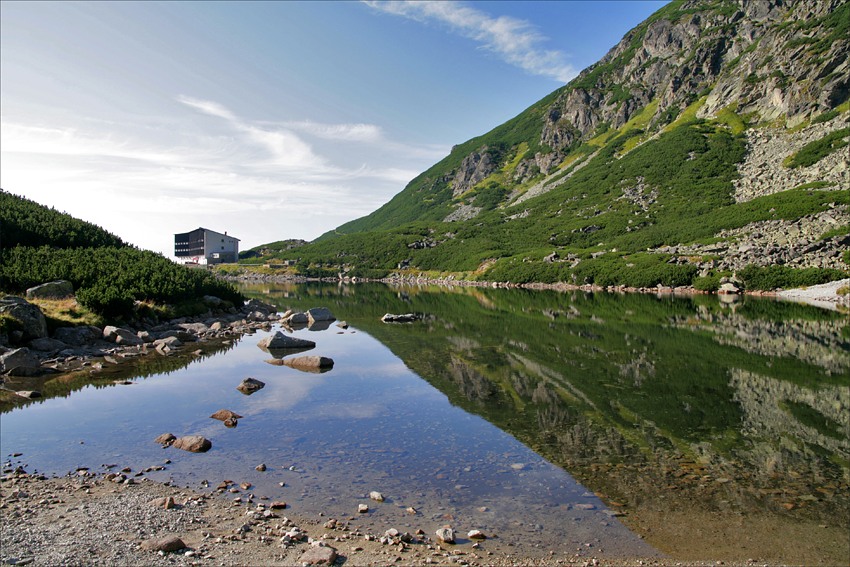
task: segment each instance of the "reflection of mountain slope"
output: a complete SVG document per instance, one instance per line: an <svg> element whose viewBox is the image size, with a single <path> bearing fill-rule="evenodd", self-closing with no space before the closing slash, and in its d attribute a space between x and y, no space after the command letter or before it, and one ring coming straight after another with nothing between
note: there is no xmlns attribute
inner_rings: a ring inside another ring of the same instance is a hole
<svg viewBox="0 0 850 567"><path fill-rule="evenodd" d="M735 389L735 400L741 407L744 414L743 428L766 440L760 444L776 445L775 440L781 440L774 452L774 463L780 460L779 453L808 451L806 445L821 447L839 454L850 461L850 439L845 435L850 428L850 390L846 387L826 387L816 390L802 388L793 384L741 370L732 370L731 383ZM783 408L788 402L806 405L827 418L826 423L835 422L846 433L843 437L837 432L826 433L795 418L788 410Z"/></svg>
<svg viewBox="0 0 850 567"><path fill-rule="evenodd" d="M783 505L792 502L798 511L832 522L835 514L846 524L850 505L846 449L807 438L807 450L781 448L786 441L756 420L748 421L751 410L730 373L739 369L789 387L784 410L806 419L807 397L848 387L847 374L831 370L844 368L848 344L839 331L845 319L829 313L747 298L736 314L730 314L713 298L663 298L633 295L535 293L519 290L457 290L405 288L405 293L379 286L360 286L352 298L325 287L321 300L339 317L379 340L410 368L464 410L483 417L580 479L585 486L632 506L652 502L664 507L734 510L739 513L755 509L787 514ZM429 313L429 319L408 326L388 326L378 320L386 312ZM764 454L785 454L784 470L798 479L770 475ZM305 291L303 299L288 298L282 307L314 307L317 297ZM823 353L829 345L840 351L826 367L803 350ZM793 495L820 494L819 488L831 495L816 503L794 500ZM743 348L749 335L757 336L758 351ZM717 339L734 333L735 328L742 330L735 342ZM812 408L836 422L834 415L814 404ZM778 341L782 332L789 336L784 353Z"/></svg>
<svg viewBox="0 0 850 567"><path fill-rule="evenodd" d="M675 323L680 328L699 329L708 331L715 335L718 343L738 347L748 352L770 357L792 357L806 363L821 367L830 372L838 375L850 373L850 353L846 339L842 339L842 328L846 325L846 321L836 320L788 320L778 321L759 319L749 319L733 312L718 313L702 310L693 318Z"/></svg>

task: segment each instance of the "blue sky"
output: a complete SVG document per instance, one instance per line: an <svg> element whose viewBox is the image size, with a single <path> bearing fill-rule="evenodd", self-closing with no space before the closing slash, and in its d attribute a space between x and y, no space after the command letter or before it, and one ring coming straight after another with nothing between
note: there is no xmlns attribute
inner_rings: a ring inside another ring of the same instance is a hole
<svg viewBox="0 0 850 567"><path fill-rule="evenodd" d="M0 187L98 224L133 244L171 256L174 234L202 226L240 237L242 249L285 238L309 239L380 207L418 174L446 156L452 147L501 124L562 85L605 54L629 30L666 3L657 1L339 2L0 2Z"/></svg>

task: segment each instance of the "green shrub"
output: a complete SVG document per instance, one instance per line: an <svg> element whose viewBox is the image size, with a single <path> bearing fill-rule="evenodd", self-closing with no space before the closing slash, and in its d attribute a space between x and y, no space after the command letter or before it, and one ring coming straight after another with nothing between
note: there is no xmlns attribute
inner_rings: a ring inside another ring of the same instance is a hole
<svg viewBox="0 0 850 567"><path fill-rule="evenodd" d="M796 153L786 159L782 164L789 168L807 167L816 163L829 154L848 145L846 138L850 137L850 128L843 128L827 135L820 139L807 144Z"/></svg>
<svg viewBox="0 0 850 567"><path fill-rule="evenodd" d="M129 319L133 313L134 299L130 293L105 282L98 282L95 286L79 289L76 293L77 300L83 305L91 310L108 318Z"/></svg>
<svg viewBox="0 0 850 567"><path fill-rule="evenodd" d="M717 291L720 286L720 276L710 275L712 276L703 276L695 278L692 284L694 288L700 291L713 292Z"/></svg>
<svg viewBox="0 0 850 567"><path fill-rule="evenodd" d="M766 290L796 288L821 284L841 279L848 277L848 273L840 270L821 268L807 268L799 269L780 265L760 267L751 264L737 272L737 276L744 284L747 289L756 290Z"/></svg>

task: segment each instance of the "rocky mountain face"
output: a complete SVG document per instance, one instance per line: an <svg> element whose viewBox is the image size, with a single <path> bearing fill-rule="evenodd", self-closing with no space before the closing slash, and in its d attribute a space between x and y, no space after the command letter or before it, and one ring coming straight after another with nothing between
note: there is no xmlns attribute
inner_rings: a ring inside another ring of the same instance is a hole
<svg viewBox="0 0 850 567"><path fill-rule="evenodd" d="M698 276L728 275L748 265L847 270L850 216L850 4L844 0L674 0L629 32L607 55L566 85L492 131L453 147L451 154L412 181L401 193L369 216L347 223L297 252L306 264L348 272L356 267L385 268L400 265L414 269L475 272L474 278L584 282L617 279L637 261L633 254L653 254ZM379 255L356 234L390 232L370 239L387 243ZM683 225L699 226L711 211L718 212L704 230L686 230ZM435 243L426 249L410 247L425 236ZM534 263L554 264L543 270L530 267ZM682 280L658 275L658 283ZM599 279L600 270L620 274Z"/></svg>
<svg viewBox="0 0 850 567"><path fill-rule="evenodd" d="M838 106L850 96L850 38L834 36L828 26L839 18L850 18L850 11L842 0L756 0L743 2L717 3L707 10L703 1L675 2L626 35L606 56L565 87L546 111L539 139L551 152L540 152L523 160L514 181L522 181L534 166L545 173L560 164L574 146L603 130L620 129L638 114L654 104L646 129L653 133L680 115L705 92L705 99L695 115L701 118L714 118L726 108L760 123L776 122L789 128ZM469 158L482 153L478 151L467 157L455 175L455 197L461 188L470 188L500 165Z"/></svg>

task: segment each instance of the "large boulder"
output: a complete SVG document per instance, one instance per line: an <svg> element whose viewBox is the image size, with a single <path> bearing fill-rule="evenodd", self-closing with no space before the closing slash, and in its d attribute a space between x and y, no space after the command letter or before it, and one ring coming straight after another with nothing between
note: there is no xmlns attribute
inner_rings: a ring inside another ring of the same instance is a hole
<svg viewBox="0 0 850 567"><path fill-rule="evenodd" d="M26 289L26 299L63 299L74 295L73 285L69 282L64 280L57 280Z"/></svg>
<svg viewBox="0 0 850 567"><path fill-rule="evenodd" d="M294 327L306 326L309 322L309 318L307 314L303 312L289 312L281 318L281 322L289 326Z"/></svg>
<svg viewBox="0 0 850 567"><path fill-rule="evenodd" d="M16 349L8 349L0 355L0 374L8 374L18 376L32 376L41 373L40 364L40 360L27 348L18 348Z"/></svg>
<svg viewBox="0 0 850 567"><path fill-rule="evenodd" d="M18 340L25 342L34 339L47 337L48 333L45 319L41 311L37 306L30 303L21 297L11 296L5 296L0 301L0 313L8 316L17 321L21 328L21 335Z"/></svg>
<svg viewBox="0 0 850 567"><path fill-rule="evenodd" d="M60 340L49 338L40 338L30 341L29 346L33 350L43 352L47 352L54 353L62 350L68 347L68 345Z"/></svg>
<svg viewBox="0 0 850 567"><path fill-rule="evenodd" d="M330 310L324 307L310 308L306 313L311 324L317 321L334 321L335 317Z"/></svg>
<svg viewBox="0 0 850 567"><path fill-rule="evenodd" d="M136 346L144 344L143 340L130 330L113 326L106 326L103 331L103 338L108 341L121 345L130 346Z"/></svg>
<svg viewBox="0 0 850 567"><path fill-rule="evenodd" d="M302 339L285 334L278 330L274 335L269 336L262 339L258 342L258 346L265 350L303 349L307 349L314 348L317 344L313 341Z"/></svg>
<svg viewBox="0 0 850 567"><path fill-rule="evenodd" d="M73 346L82 346L93 342L103 337L102 330L94 326L80 326L78 327L60 327L55 330L53 334L53 338Z"/></svg>
<svg viewBox="0 0 850 567"><path fill-rule="evenodd" d="M250 313L258 311L262 312L267 315L277 312L277 307L269 303L264 302L257 299L252 299L244 304L243 311Z"/></svg>

